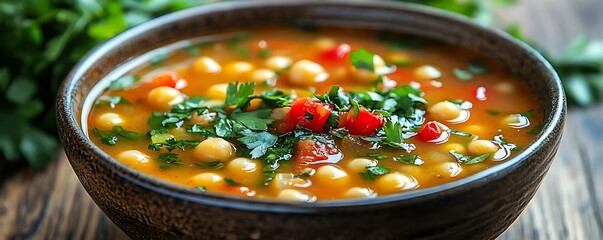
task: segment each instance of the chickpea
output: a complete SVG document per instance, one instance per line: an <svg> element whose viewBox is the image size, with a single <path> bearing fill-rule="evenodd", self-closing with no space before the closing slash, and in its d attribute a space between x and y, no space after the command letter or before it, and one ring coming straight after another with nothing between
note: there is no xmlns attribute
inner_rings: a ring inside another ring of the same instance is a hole
<svg viewBox="0 0 603 240"><path fill-rule="evenodd" d="M349 181L349 177L347 173L342 169L336 166L332 165L325 165L318 168L314 176L312 177L315 181L328 187L336 188L341 187L347 185Z"/></svg>
<svg viewBox="0 0 603 240"><path fill-rule="evenodd" d="M251 75L251 80L256 82L260 82L272 80L276 78L277 76L275 72L269 69L261 68L263 69L258 69L254 71Z"/></svg>
<svg viewBox="0 0 603 240"><path fill-rule="evenodd" d="M477 140L470 142L467 147L468 152L474 155L481 155L489 153L493 153L497 151L498 151L499 147L495 144L492 142L488 140Z"/></svg>
<svg viewBox="0 0 603 240"><path fill-rule="evenodd" d="M268 58L265 63L266 67L275 71L282 71L290 67L292 63L292 59L287 57L281 56L274 56L269 58Z"/></svg>
<svg viewBox="0 0 603 240"><path fill-rule="evenodd" d="M245 184L251 184L258 181L261 175L262 171L260 164L256 161L246 158L235 158L226 164L225 168L228 173L236 179L241 179L241 182Z"/></svg>
<svg viewBox="0 0 603 240"><path fill-rule="evenodd" d="M314 46L319 50L325 50L330 49L335 47L337 43L331 38L321 37L323 38L319 38L314 41Z"/></svg>
<svg viewBox="0 0 603 240"><path fill-rule="evenodd" d="M352 74L358 82L365 83L372 83L380 76L378 75L387 74L389 70L386 65L384 59L377 55L374 55L373 59L373 63L374 71L371 71L367 69L358 69L353 66L352 65L351 72Z"/></svg>
<svg viewBox="0 0 603 240"><path fill-rule="evenodd" d="M238 61L240 62L235 62L230 64L226 66L223 72L225 74L228 76L235 78L240 78L244 77L249 74L253 71L254 67L251 63L242 61ZM237 80L241 80L243 79L239 79Z"/></svg>
<svg viewBox="0 0 603 240"><path fill-rule="evenodd" d="M459 106L451 102L447 101L442 101L437 103L432 106L431 107L429 112L434 119L440 121L449 121L455 119L460 116L461 112L461 110Z"/></svg>
<svg viewBox="0 0 603 240"><path fill-rule="evenodd" d="M463 170L460 164L456 162L442 162L444 163L440 163L433 167L434 172L439 176L437 177L455 177L459 175L462 171Z"/></svg>
<svg viewBox="0 0 603 240"><path fill-rule="evenodd" d="M308 193L293 189L285 189L281 191L278 193L277 198L285 200L303 202L314 202L316 199L316 197Z"/></svg>
<svg viewBox="0 0 603 240"><path fill-rule="evenodd" d="M367 166L375 166L377 165L377 161L365 158L356 158L348 163L346 166L347 170L353 173L365 172Z"/></svg>
<svg viewBox="0 0 603 240"><path fill-rule="evenodd" d="M379 177L376 180L376 184L379 192L387 194L401 192L401 191L415 188L418 186L418 182L413 177L397 172L392 172L394 173L389 173Z"/></svg>
<svg viewBox="0 0 603 240"><path fill-rule="evenodd" d="M227 91L228 83L221 83L219 84L215 84L209 87L209 88L206 93L206 96L213 99L217 100L221 100L221 101L225 100L227 93L226 94Z"/></svg>
<svg viewBox="0 0 603 240"><path fill-rule="evenodd" d="M464 126L462 130L465 132L475 135L479 136L484 134L488 132L487 131L483 126L474 124L475 125L470 125L465 127Z"/></svg>
<svg viewBox="0 0 603 240"><path fill-rule="evenodd" d="M180 91L176 89L169 87L165 86L161 86L153 89L147 94L147 102L154 108L159 110L166 111L170 110L173 105L180 103L184 100Z"/></svg>
<svg viewBox="0 0 603 240"><path fill-rule="evenodd" d="M223 177L222 175L216 173L207 172L203 173L200 173L195 175L191 177L191 182L196 186L204 187L209 190L214 190L219 189L225 186L225 182Z"/></svg>
<svg viewBox="0 0 603 240"><path fill-rule="evenodd" d="M304 86L311 86L319 82L324 82L329 76L325 69L319 64L309 60L301 60L295 63L294 63L289 74L289 80L292 84Z"/></svg>
<svg viewBox="0 0 603 240"><path fill-rule="evenodd" d="M453 150L454 152L462 154L466 154L466 149L462 144L456 143L447 143L443 145L444 150L447 151Z"/></svg>
<svg viewBox="0 0 603 240"><path fill-rule="evenodd" d="M209 57L199 57L191 66L192 71L197 74L214 74L218 73L222 70L220 65L213 59Z"/></svg>
<svg viewBox="0 0 603 240"><path fill-rule="evenodd" d="M110 113L104 113L100 115L96 118L96 127L101 130L108 131L113 130L111 129L115 126L119 126L123 125L125 121L122 117L121 115L114 113L108 112Z"/></svg>
<svg viewBox="0 0 603 240"><path fill-rule="evenodd" d="M221 138L211 138L203 141L198 145L194 149L193 156L201 161L208 162L219 160L220 161L224 161L228 160L233 156L235 151L231 143Z"/></svg>
<svg viewBox="0 0 603 240"><path fill-rule="evenodd" d="M448 153L447 152L445 153L437 151L431 151L422 155L421 157L426 163L435 162L450 162L455 161L454 157L452 156Z"/></svg>
<svg viewBox="0 0 603 240"><path fill-rule="evenodd" d="M300 178L296 178L293 173L277 173L272 182L270 186L277 189L282 189L294 187L305 187L311 185L311 183L309 180Z"/></svg>
<svg viewBox="0 0 603 240"><path fill-rule="evenodd" d="M123 163L127 165L130 165L145 164L149 162L151 158L147 155L137 150L128 150L119 153L116 155L116 159Z"/></svg>
<svg viewBox="0 0 603 240"><path fill-rule="evenodd" d="M353 187L345 192L343 195L343 197L348 198L372 198L377 196L377 195L373 190L369 188Z"/></svg>
<svg viewBox="0 0 603 240"><path fill-rule="evenodd" d="M436 79L441 77L441 73L439 70L434 67L430 65L422 65L415 69L413 73L414 77L418 79L419 80L431 80Z"/></svg>

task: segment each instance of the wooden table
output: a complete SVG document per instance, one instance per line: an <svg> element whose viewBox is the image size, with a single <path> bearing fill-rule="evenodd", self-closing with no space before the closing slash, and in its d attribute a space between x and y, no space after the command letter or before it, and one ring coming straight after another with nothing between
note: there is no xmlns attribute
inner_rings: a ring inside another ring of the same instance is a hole
<svg viewBox="0 0 603 240"><path fill-rule="evenodd" d="M561 146L554 162L540 189L526 210L512 226L499 239L603 239L603 184L603 122L603 104L589 109L570 109ZM81 186L62 152L46 171L22 170L7 177L0 177L0 239L127 239L126 235L117 228L96 206ZM594 38L603 39L603 0L524 0L512 8L496 10L496 24L502 26L508 23L519 23L528 36L555 53L559 53L565 45L575 36L582 33Z"/></svg>

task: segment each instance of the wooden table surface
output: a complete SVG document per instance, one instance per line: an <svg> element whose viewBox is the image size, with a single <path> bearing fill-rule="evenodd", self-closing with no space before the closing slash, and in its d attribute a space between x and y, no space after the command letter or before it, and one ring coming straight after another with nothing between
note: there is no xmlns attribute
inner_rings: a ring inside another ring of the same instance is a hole
<svg viewBox="0 0 603 240"><path fill-rule="evenodd" d="M499 239L603 239L603 133L603 105L583 109L570 108L564 134L559 151L549 172L535 197L521 216ZM5 176L0 176L0 240L5 239L128 239L100 210L90 198L80 184L66 159L65 155L61 152L51 166L42 172L27 169ZM603 39L603 0L522 0L514 7L496 10L495 21L497 25L503 26L509 23L519 23L527 35L554 53L559 53L567 43L577 35L583 33L592 38Z"/></svg>

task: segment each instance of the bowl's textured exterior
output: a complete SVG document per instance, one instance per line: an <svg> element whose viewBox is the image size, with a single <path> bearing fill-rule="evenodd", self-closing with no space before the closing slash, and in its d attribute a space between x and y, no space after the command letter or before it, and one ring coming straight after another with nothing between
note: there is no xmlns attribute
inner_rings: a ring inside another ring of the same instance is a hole
<svg viewBox="0 0 603 240"><path fill-rule="evenodd" d="M442 239L491 239L503 232L519 215L535 193L557 150L565 117L565 99L558 78L547 62L531 49L500 32L482 28L467 20L434 10L409 5L379 2L335 1L242 1L209 5L169 15L143 24L122 34L93 50L77 65L63 83L58 101L58 126L61 139L70 162L83 186L98 205L124 232L135 239L317 239ZM477 174L445 185L372 199L309 203L288 203L265 200L251 200L200 192L156 180L127 168L104 153L90 141L81 129L82 104L92 87L117 66L150 50L182 39L234 29L271 24L291 24L295 23L330 25L365 28L407 33L463 46L495 59L527 82L544 110L546 123L534 142L516 157Z"/></svg>

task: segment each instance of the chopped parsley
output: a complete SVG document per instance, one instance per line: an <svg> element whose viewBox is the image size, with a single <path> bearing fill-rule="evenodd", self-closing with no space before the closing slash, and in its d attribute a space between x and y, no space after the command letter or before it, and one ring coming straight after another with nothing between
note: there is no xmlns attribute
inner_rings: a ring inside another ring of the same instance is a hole
<svg viewBox="0 0 603 240"><path fill-rule="evenodd" d="M450 129L446 129L445 131L450 134L452 134L464 137L468 137L472 136L472 134L457 130Z"/></svg>
<svg viewBox="0 0 603 240"><path fill-rule="evenodd" d="M265 155L268 149L272 147L277 143L278 137L266 131L260 132L254 132L248 129L246 129L240 133L244 136L238 139L241 143L245 144L247 148L251 150L250 154L252 158L256 159L261 157Z"/></svg>
<svg viewBox="0 0 603 240"><path fill-rule="evenodd" d="M172 137L163 142L152 143L148 145L148 149L156 151L160 151L164 146L166 150L170 152L176 149L179 149L183 151L188 148L193 148L197 146L202 141L196 140L177 140Z"/></svg>
<svg viewBox="0 0 603 240"><path fill-rule="evenodd" d="M360 49L358 50L352 51L350 54L350 60L353 66L357 69L365 69L370 71L373 72L375 71L374 66L374 56L376 55L364 49Z"/></svg>
<svg viewBox="0 0 603 240"><path fill-rule="evenodd" d="M108 106L113 109L114 108L119 104L121 104L130 105L131 103L124 98L119 96L102 96L97 100L95 102L95 106Z"/></svg>
<svg viewBox="0 0 603 240"><path fill-rule="evenodd" d="M102 131L96 128L94 128L93 131L93 133L101 138L102 139L100 139L102 143L111 146L113 146L117 144L118 138L113 132L106 131Z"/></svg>
<svg viewBox="0 0 603 240"><path fill-rule="evenodd" d="M224 178L224 181L228 184L232 186L240 186L241 184L232 179L228 178Z"/></svg>
<svg viewBox="0 0 603 240"><path fill-rule="evenodd" d="M457 153L453 150L448 151L459 163L466 164L470 165L471 164L481 163L491 157L494 153L488 153L484 154L474 157Z"/></svg>
<svg viewBox="0 0 603 240"><path fill-rule="evenodd" d="M533 135L534 135L538 133L542 130L543 125L544 124L540 123L536 125L526 133Z"/></svg>
<svg viewBox="0 0 603 240"><path fill-rule="evenodd" d="M221 169L225 166L223 162L219 161L214 161L210 162L197 162L196 165L202 168L210 170L216 170Z"/></svg>
<svg viewBox="0 0 603 240"><path fill-rule="evenodd" d="M253 94L255 86L254 82L238 84L240 83L236 82L234 83L229 83L227 87L225 102L225 106L236 106L240 108L248 104L248 100Z"/></svg>
<svg viewBox="0 0 603 240"><path fill-rule="evenodd" d="M358 173L360 176L368 180L373 181L374 181L376 177L384 175L388 173L389 173L388 168L385 166L381 165L377 165L375 166L365 166L366 170L367 171Z"/></svg>
<svg viewBox="0 0 603 240"><path fill-rule="evenodd" d="M418 155L400 155L402 156L394 157L393 158L394 161L403 163L407 164L416 165L418 166L423 165L424 161L421 159L420 159Z"/></svg>
<svg viewBox="0 0 603 240"><path fill-rule="evenodd" d="M379 153L357 153L356 156L361 157L366 157L375 159L380 160L386 159L388 157Z"/></svg>
<svg viewBox="0 0 603 240"><path fill-rule="evenodd" d="M145 134L128 131L124 129L120 126L114 126L111 131L103 131L96 128L92 131L93 133L101 138L101 142L106 145L113 146L117 144L119 138L120 139L138 140L140 139L147 138Z"/></svg>
<svg viewBox="0 0 603 240"><path fill-rule="evenodd" d="M179 166L183 165L180 161L177 154L173 153L160 153L157 159L160 163L160 169L164 169L163 170L171 168L173 166Z"/></svg>

